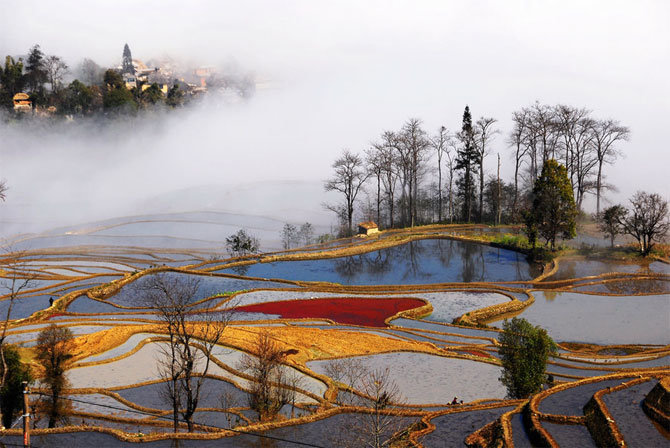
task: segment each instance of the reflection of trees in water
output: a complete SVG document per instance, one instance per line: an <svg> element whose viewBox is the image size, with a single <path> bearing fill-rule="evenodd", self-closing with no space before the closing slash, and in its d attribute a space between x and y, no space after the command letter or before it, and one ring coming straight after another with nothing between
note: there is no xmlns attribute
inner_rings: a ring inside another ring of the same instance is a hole
<svg viewBox="0 0 670 448"><path fill-rule="evenodd" d="M231 268L234 273L241 276L245 276L247 273L250 267L250 265L240 265Z"/></svg>
<svg viewBox="0 0 670 448"><path fill-rule="evenodd" d="M524 255L516 253L513 257L508 250L498 249L496 254L491 253L494 249L479 244L445 239L410 241L401 245L360 255L333 259L334 269L340 276L343 283L351 283L363 277L372 283L390 282L396 284L423 278L425 283L430 282L430 277L439 276L439 281L443 281L448 272L449 281L475 282L480 281L489 281L489 269L494 274L499 271L508 273L511 268L516 270L516 280L535 278L534 271L537 267L531 266L523 259ZM511 263L515 264L513 268L505 267ZM441 273L440 264L444 269L445 273Z"/></svg>
<svg viewBox="0 0 670 448"><path fill-rule="evenodd" d="M474 281L477 274L477 261L481 261L481 267L480 272L485 272L485 261L483 255L483 251L481 246L471 243L462 243L460 252L462 264L461 276L462 282L470 282ZM476 279L481 280L481 277Z"/></svg>
<svg viewBox="0 0 670 448"><path fill-rule="evenodd" d="M517 266L520 266L522 262L528 266L528 278L533 279L537 277L542 274L544 268L542 264L540 263L528 261L525 255L517 253ZM525 277L519 276L518 279L519 281Z"/></svg>
<svg viewBox="0 0 670 448"><path fill-rule="evenodd" d="M372 277L381 278L391 270L393 258L393 252L388 249L383 249L366 255L364 259L366 272Z"/></svg>
<svg viewBox="0 0 670 448"><path fill-rule="evenodd" d="M607 292L624 295L646 293L666 293L670 292L670 282L660 279L637 279L635 280L621 280L601 283L606 287Z"/></svg>
<svg viewBox="0 0 670 448"><path fill-rule="evenodd" d="M438 259L444 267L448 269L453 255L454 249L454 240L438 239L435 245L436 250Z"/></svg>
<svg viewBox="0 0 670 448"><path fill-rule="evenodd" d="M425 249L417 242L412 241L402 247L404 250L401 256L405 261L406 269L402 276L403 281L409 277L417 278L421 275L426 275L421 273L421 265L419 257L421 256Z"/></svg>
<svg viewBox="0 0 670 448"><path fill-rule="evenodd" d="M576 270L577 266L577 262L573 260L569 261L559 260L559 271L555 274L551 280L557 280L572 279L577 278Z"/></svg>
<svg viewBox="0 0 670 448"><path fill-rule="evenodd" d="M364 264L364 259L362 255L353 256L334 259L334 269L345 281L345 283L351 283L360 274Z"/></svg>

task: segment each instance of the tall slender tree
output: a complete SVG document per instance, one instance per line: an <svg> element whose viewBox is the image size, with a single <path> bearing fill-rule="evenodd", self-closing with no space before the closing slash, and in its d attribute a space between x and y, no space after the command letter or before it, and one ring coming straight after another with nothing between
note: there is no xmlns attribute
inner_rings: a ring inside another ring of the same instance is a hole
<svg viewBox="0 0 670 448"><path fill-rule="evenodd" d="M600 213L601 192L603 188L603 175L602 173L604 164L611 164L620 154L619 150L614 145L620 141L627 141L630 135L630 131L628 127L622 125L616 120L609 119L595 121L592 126L593 140L593 146L595 150L597 162L596 195L596 205L597 213Z"/></svg>
<svg viewBox="0 0 670 448"><path fill-rule="evenodd" d="M384 164L383 155L373 146L365 151L365 159L369 176L372 177L376 180L376 221L378 225L381 225L381 215L382 193L382 181Z"/></svg>
<svg viewBox="0 0 670 448"><path fill-rule="evenodd" d="M430 139L431 147L434 149L437 156L438 184L437 188L438 198L438 221L442 223L443 217L442 173L442 160L449 151L451 138L446 127L442 126L438 130L437 134Z"/></svg>
<svg viewBox="0 0 670 448"><path fill-rule="evenodd" d="M400 148L401 157L404 166L405 182L408 188L407 197L407 210L408 224L413 227L416 223L417 215L417 202L420 178L423 173L423 167L426 151L429 147L429 141L424 130L421 127L422 123L420 119L414 118L410 118L404 125L399 135L398 141Z"/></svg>
<svg viewBox="0 0 670 448"><path fill-rule="evenodd" d="M393 228L395 223L394 219L395 213L395 195L400 169L398 161L398 156L396 152L397 142L397 137L395 133L391 131L386 131L382 133L380 142L373 145L378 154L382 173L381 177L389 210L389 227Z"/></svg>
<svg viewBox="0 0 670 448"><path fill-rule="evenodd" d="M514 195L512 209L512 215L516 216L518 208L519 198L519 183L520 171L524 160L529 150L527 143L528 134L527 129L527 108L520 111L516 111L512 114L514 126L509 135L507 142L514 150L515 167L514 174Z"/></svg>
<svg viewBox="0 0 670 448"><path fill-rule="evenodd" d="M490 143L494 136L500 132L498 129L494 128L495 124L498 121L494 118L486 117L482 117L476 121L474 132L475 138L475 149L477 156L477 165L479 173L479 221L482 222L484 214L483 209L484 202L483 198L484 194L484 178L485 174L484 169L484 158L489 154L490 148L489 149Z"/></svg>
<svg viewBox="0 0 670 448"><path fill-rule="evenodd" d="M463 115L462 128L458 136L461 146L457 153L455 169L461 172L460 178L457 183L458 189L458 193L462 200L462 219L467 222L471 222L472 218L472 210L474 198L474 174L477 168L478 154L475 146L474 135L472 124L472 119L469 107L466 105Z"/></svg>
<svg viewBox="0 0 670 448"><path fill-rule="evenodd" d="M26 63L26 71L25 76L26 80L26 84L31 93L35 94L40 92L43 88L43 84L47 81L47 74L45 68L44 54L41 50L39 45L35 45L30 50Z"/></svg>

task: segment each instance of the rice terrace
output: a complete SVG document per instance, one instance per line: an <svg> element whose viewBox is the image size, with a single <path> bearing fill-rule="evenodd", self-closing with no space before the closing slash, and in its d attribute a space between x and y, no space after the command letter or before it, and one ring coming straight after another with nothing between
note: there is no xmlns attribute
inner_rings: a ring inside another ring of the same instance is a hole
<svg viewBox="0 0 670 448"><path fill-rule="evenodd" d="M90 447L183 448L379 448L670 447L670 155L668 151L670 1L486 0L246 0L150 1L0 0L0 90L0 448Z"/></svg>
<svg viewBox="0 0 670 448"><path fill-rule="evenodd" d="M393 446L440 446L445 433L458 444L481 447L500 442L509 446L548 445L587 446L634 436L663 444L667 437L662 408L668 393L668 341L667 310L670 288L670 266L665 260L602 262L572 253L537 268L495 243L503 235L518 235L519 227L493 228L477 225L435 225L384 231L368 237L343 239L286 251L219 259L204 251L178 247L144 248L126 246L121 227L133 228L131 220L114 226L121 239L113 246L105 246L105 226L89 234L73 228L48 236L55 244L40 250L25 250L5 255L3 277L16 282L29 277L32 283L12 300L2 300L3 313L13 306L5 341L16 345L23 357L32 358L38 333L52 324L72 331L71 357L67 362L68 389L64 393L68 424L49 429L41 418L31 436L35 446L80 443L113 447L142 441L141 446L208 446L291 446L291 440L319 446L336 446L351 433L369 431L377 416L379 436L393 439ZM166 380L157 367L170 336L159 304L145 300L158 278L173 286L196 279L194 294L184 306L185 325L192 329L198 365L209 359L205 392L193 416L194 432L186 432L186 424L180 417L178 434L172 433L172 410L161 397ZM500 383L499 336L502 317L526 316L532 323L546 325L558 343L558 352L550 358L546 369L554 383L528 400L506 399L506 390ZM255 378L245 368L245 357L257 357L261 334L281 349L282 386L288 392L275 418L260 421L249 400ZM383 375L384 387L394 384L394 397L379 410L379 391L360 372ZM217 344L209 347L200 340L206 324L225 326ZM21 443L20 429L9 429L0 442ZM390 258L383 272L368 272L376 257ZM342 263L320 280L318 272L322 263ZM185 214L181 222L182 230L202 224ZM643 408L632 409L630 399L643 401ZM63 247L57 242L64 234L73 235ZM160 215L150 220L161 231ZM566 267L580 276L564 276ZM225 215L210 214L210 219L225 219ZM433 266L441 259L442 271Z"/></svg>

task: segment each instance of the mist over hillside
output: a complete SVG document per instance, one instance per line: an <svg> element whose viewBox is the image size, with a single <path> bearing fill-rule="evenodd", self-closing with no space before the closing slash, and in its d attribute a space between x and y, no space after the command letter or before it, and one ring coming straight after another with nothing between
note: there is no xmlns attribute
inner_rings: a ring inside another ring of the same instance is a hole
<svg viewBox="0 0 670 448"><path fill-rule="evenodd" d="M150 113L132 119L51 124L0 124L0 176L9 185L6 202L1 205L3 234L152 211L194 210L202 206L226 210L244 205L252 213L295 216L315 213L309 221L336 221L319 206L328 200L321 183L331 175L331 165L344 148L360 154L386 130L398 130L409 117L420 118L426 131L433 133L443 125L453 132L459 130L464 106L468 103L474 116L496 117L502 134L495 138L485 164L487 174L494 174L498 152L501 157L501 176L509 182L513 173L512 151L506 138L512 127L511 112L539 101L544 104L565 104L591 109L595 117L617 119L631 129L631 140L621 147L624 157L606 171L606 180L620 191L607 193L606 203L623 203L638 189L670 195L665 176L667 161L661 131L669 111L666 76L667 28L660 18L667 17L667 4L658 1L613 7L606 3L552 2L541 8L521 2L480 2L477 6L444 2L378 2L329 5L293 0L287 7L255 1L240 5L221 2L198 2L185 29L180 14L169 14L159 21L147 21L143 18L156 12L151 5L131 3L128 8L97 5L93 8L20 1L6 3L14 18L0 32L0 54L22 54L35 43L42 43L45 53L62 55L74 68L81 57L90 57L107 66L118 65L125 41L141 59L165 54L202 63L232 60L268 82L247 100L233 102L212 98L178 111ZM264 193L244 193L245 185L299 180L313 183L304 193L267 187ZM165 11L184 6L167 1Z"/></svg>

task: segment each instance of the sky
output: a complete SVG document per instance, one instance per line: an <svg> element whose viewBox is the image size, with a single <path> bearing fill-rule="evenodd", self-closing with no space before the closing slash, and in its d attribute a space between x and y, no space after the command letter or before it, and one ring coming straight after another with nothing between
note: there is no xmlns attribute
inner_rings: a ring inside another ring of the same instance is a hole
<svg viewBox="0 0 670 448"><path fill-rule="evenodd" d="M87 56L103 66L119 65L124 43L128 43L135 58L145 60L166 55L196 64L235 67L252 73L267 86L247 101L232 104L209 101L193 110L151 117L102 129L95 126L29 130L0 127L0 175L10 186L3 221L12 211L49 224L138 212L141 204L172 191L215 184L232 188L245 184L271 185L276 181L302 181L312 193L330 174L330 166L344 148L360 153L385 130L398 130L409 117L421 118L430 133L441 127L458 130L464 106L468 103L474 117L496 117L502 134L494 142L484 169L493 174L496 154L501 153L503 177L511 178L512 158L504 137L511 130L511 113L536 101L548 104L562 103L591 109L595 118L612 118L631 128L631 140L619 147L626 156L604 173L620 190L607 196L611 202L624 202L637 190L653 191L670 200L667 172L670 162L665 135L670 108L670 26L670 1L394 1L122 1L108 2L0 0L1 8L12 13L0 29L0 55L21 55L38 42L45 53L63 56L72 68ZM193 207L208 202L193 197ZM315 196L313 209L319 209L320 199Z"/></svg>

